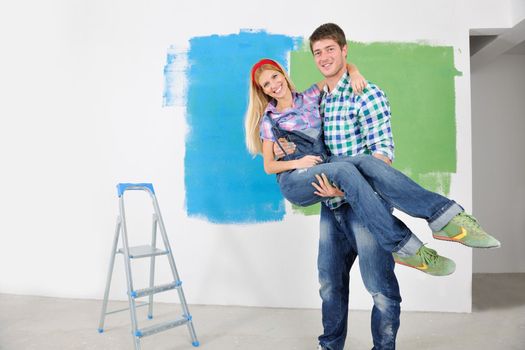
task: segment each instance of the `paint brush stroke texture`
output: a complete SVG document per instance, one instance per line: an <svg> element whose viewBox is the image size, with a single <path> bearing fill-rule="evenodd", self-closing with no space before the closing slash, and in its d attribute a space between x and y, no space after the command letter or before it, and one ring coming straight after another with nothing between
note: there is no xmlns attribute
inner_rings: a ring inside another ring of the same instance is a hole
<svg viewBox="0 0 525 350"><path fill-rule="evenodd" d="M187 118L190 130L186 140L185 172L187 215L201 217L215 223L248 223L283 220L285 212L284 201L275 182L275 177L266 175L263 170L261 157L252 160L244 146L243 120L248 100L248 78L251 65L262 57L272 58L290 66L291 77L299 89L303 89L322 78L315 67L307 46L298 49L302 39L281 35L245 31L234 35L198 37L190 40L186 70L187 86L186 95ZM372 44L350 43L349 59L357 64L365 76L385 90L390 100L393 114L392 124L396 143L396 167L429 189L447 194L450 186L450 174L456 171L456 142L454 77L460 74L454 67L452 48L408 43L376 43ZM314 214L319 211L314 207L299 211L304 214Z"/></svg>
<svg viewBox="0 0 525 350"><path fill-rule="evenodd" d="M407 43L377 43L367 44L350 41L348 58L358 66L365 77L379 86L386 92L391 106L392 116L391 122L396 146L394 167L400 170L427 189L445 194L449 194L451 174L456 172L456 137L455 92L454 78L462 74L454 68L454 48L446 46L435 46ZM291 53L291 77L298 89L305 89L321 77L314 64L308 46ZM293 208L307 215L319 213L319 209L315 207L307 208Z"/></svg>
<svg viewBox="0 0 525 350"><path fill-rule="evenodd" d="M282 220L285 213L284 200L279 190L274 176L264 174L261 156L254 159L249 155L244 144L244 136L243 123L248 101L249 73L252 65L262 57L269 57L287 65L289 52L298 46L298 39L282 35L275 35L264 32L241 32L236 35L199 37L191 39L188 55L188 72L187 118L190 130L186 140L185 169L186 203L188 215L205 217L209 221L217 223L247 223Z"/></svg>
<svg viewBox="0 0 525 350"><path fill-rule="evenodd" d="M187 68L187 53L179 51L173 45L169 47L166 57L166 64L164 67L164 79L163 102L163 107L176 106L186 106L186 85L187 81L185 77Z"/></svg>

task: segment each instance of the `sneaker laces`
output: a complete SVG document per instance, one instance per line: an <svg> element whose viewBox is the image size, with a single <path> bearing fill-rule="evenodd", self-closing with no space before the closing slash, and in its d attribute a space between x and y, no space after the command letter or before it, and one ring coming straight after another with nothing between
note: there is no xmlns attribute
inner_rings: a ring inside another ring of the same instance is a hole
<svg viewBox="0 0 525 350"><path fill-rule="evenodd" d="M435 263L438 259L439 256L435 250L425 247L425 243L416 253L423 261L427 265Z"/></svg>

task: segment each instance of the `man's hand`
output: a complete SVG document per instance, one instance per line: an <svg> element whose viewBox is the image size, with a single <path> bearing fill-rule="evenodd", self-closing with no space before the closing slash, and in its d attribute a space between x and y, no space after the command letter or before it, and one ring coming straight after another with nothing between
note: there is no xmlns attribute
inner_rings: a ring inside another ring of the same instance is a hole
<svg viewBox="0 0 525 350"><path fill-rule="evenodd" d="M392 163L390 159L384 155L379 153L374 153L373 155L374 157L383 161L388 165L391 165Z"/></svg>
<svg viewBox="0 0 525 350"><path fill-rule="evenodd" d="M293 142L289 142L284 138L280 138L279 141L285 150L287 154L293 154L295 152L296 146ZM274 151L275 159L279 159L283 158L286 154L284 153L283 152L277 143L278 142L274 142L273 151Z"/></svg>
<svg viewBox="0 0 525 350"><path fill-rule="evenodd" d="M313 193L321 197L335 197L344 196L344 192L338 189L336 186L332 185L324 173L320 175L322 176L316 175L316 178L319 184L312 182L312 186L317 190Z"/></svg>

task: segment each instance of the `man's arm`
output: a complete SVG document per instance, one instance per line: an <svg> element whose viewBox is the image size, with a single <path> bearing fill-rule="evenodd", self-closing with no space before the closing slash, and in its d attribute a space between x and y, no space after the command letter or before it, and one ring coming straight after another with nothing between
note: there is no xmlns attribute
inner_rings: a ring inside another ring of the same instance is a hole
<svg viewBox="0 0 525 350"><path fill-rule="evenodd" d="M391 115L390 110L390 106L387 98L383 91L373 84L369 84L368 89L359 97L360 105L358 116L366 145L374 157L379 159L390 165L394 157L394 144L390 119Z"/></svg>
<svg viewBox="0 0 525 350"><path fill-rule="evenodd" d="M392 164L392 160L386 156L381 153L373 153L373 156L381 160L387 164L387 165L391 165Z"/></svg>

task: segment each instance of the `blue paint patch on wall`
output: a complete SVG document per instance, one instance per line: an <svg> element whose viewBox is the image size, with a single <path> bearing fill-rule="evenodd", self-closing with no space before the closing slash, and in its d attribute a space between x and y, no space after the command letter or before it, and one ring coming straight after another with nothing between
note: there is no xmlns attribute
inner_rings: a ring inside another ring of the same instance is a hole
<svg viewBox="0 0 525 350"><path fill-rule="evenodd" d="M174 68L176 56L175 49L172 45L168 50L166 60L166 64L164 67L164 78L163 101L163 107L172 106L174 105L175 99L174 89L175 83L174 78L175 80L175 68Z"/></svg>
<svg viewBox="0 0 525 350"><path fill-rule="evenodd" d="M249 223L282 220L285 213L284 200L278 188L275 177L264 174L261 156L254 159L248 154L244 142L244 118L248 102L249 73L252 65L261 58L266 57L274 59L287 66L289 53L301 44L301 39L264 32L242 31L238 34L223 36L215 35L191 39L188 60L187 120L190 128L186 141L185 168L186 206L189 216L203 217L212 222L219 223Z"/></svg>

